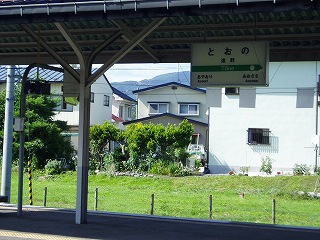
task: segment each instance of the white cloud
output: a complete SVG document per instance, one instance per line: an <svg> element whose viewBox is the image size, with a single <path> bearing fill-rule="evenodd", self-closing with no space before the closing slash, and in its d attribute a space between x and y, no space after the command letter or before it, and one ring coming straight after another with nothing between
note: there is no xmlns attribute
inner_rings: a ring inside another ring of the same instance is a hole
<svg viewBox="0 0 320 240"><path fill-rule="evenodd" d="M160 63L154 64L147 63L143 64L116 64L106 72L105 71L105 75L110 82L120 82L132 80L136 81L140 81L145 79L149 79L159 75L174 72L190 71L190 63Z"/></svg>

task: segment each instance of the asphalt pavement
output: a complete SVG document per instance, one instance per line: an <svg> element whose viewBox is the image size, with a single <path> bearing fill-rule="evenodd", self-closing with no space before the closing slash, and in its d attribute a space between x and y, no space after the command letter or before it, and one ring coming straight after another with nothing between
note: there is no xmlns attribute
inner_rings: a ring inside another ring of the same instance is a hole
<svg viewBox="0 0 320 240"><path fill-rule="evenodd" d="M75 210L69 210L27 206L23 208L22 216L18 216L16 206L12 205L0 204L0 240L27 239L65 240L74 239L96 239L119 240L133 239L134 240L189 240L193 239L206 240L242 240L240 239L253 240L320 240L320 228L295 227L263 224L244 223L223 221L163 217L143 215L135 215L93 211L95 212L88 212L88 220L86 224L75 224Z"/></svg>

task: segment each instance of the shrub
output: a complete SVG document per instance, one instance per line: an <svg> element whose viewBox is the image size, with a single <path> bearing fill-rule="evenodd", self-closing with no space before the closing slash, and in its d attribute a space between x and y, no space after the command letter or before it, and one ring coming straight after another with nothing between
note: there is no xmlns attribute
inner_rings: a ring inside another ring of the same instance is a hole
<svg viewBox="0 0 320 240"><path fill-rule="evenodd" d="M196 159L195 162L195 168L197 169L201 169L199 168L204 166L203 165L200 159Z"/></svg>
<svg viewBox="0 0 320 240"><path fill-rule="evenodd" d="M183 148L176 148L174 151L175 156L178 162L180 162L184 165L186 165L187 160L190 156L190 153L185 150L187 149Z"/></svg>
<svg viewBox="0 0 320 240"><path fill-rule="evenodd" d="M171 163L168 165L169 171L169 176L178 177L186 176L191 175L191 173L189 169L184 167L180 164L176 163Z"/></svg>
<svg viewBox="0 0 320 240"><path fill-rule="evenodd" d="M265 173L270 174L272 173L272 167L273 169L272 163L273 165L274 160L267 156L262 158L262 162L261 166L260 171Z"/></svg>
<svg viewBox="0 0 320 240"><path fill-rule="evenodd" d="M104 158L104 170L107 175L111 176L115 175L113 174L118 171L116 165L115 165L113 157L111 153L107 153L105 157Z"/></svg>
<svg viewBox="0 0 320 240"><path fill-rule="evenodd" d="M89 168L90 172L93 172L99 169L99 162L96 158L92 158L92 156L89 160Z"/></svg>
<svg viewBox="0 0 320 240"><path fill-rule="evenodd" d="M293 174L296 175L309 175L310 173L311 168L305 164L295 164L293 168Z"/></svg>
<svg viewBox="0 0 320 240"><path fill-rule="evenodd" d="M134 171L139 169L139 163L140 165L139 159L132 157L131 157L125 162L123 162L124 171Z"/></svg>
<svg viewBox="0 0 320 240"><path fill-rule="evenodd" d="M164 172L165 164L161 161L157 161L153 163L149 171L150 173L155 174L163 174Z"/></svg>
<svg viewBox="0 0 320 240"><path fill-rule="evenodd" d="M121 147L116 147L118 148L115 148L110 157L112 158L114 166L116 171L124 171L125 169L124 164L128 158L127 152L126 150L125 155L123 154L122 149Z"/></svg>
<svg viewBox="0 0 320 240"><path fill-rule="evenodd" d="M167 166L169 170L169 175L172 176L180 176L181 172L181 168L182 170L181 166L177 165L179 164L173 163L171 163Z"/></svg>
<svg viewBox="0 0 320 240"><path fill-rule="evenodd" d="M162 161L158 161L154 163L153 163L152 167L149 172L155 174L165 175L177 177L182 176L187 176L192 174L188 168L184 168L181 164L175 163L167 163Z"/></svg>
<svg viewBox="0 0 320 240"><path fill-rule="evenodd" d="M54 159L53 160L49 160L45 166L45 171L47 175L54 175L59 174L63 172L63 165L61 161Z"/></svg>
<svg viewBox="0 0 320 240"><path fill-rule="evenodd" d="M242 168L241 166L239 170L240 172L240 173L244 175L247 174L248 174L249 170L250 170L250 166L242 166Z"/></svg>

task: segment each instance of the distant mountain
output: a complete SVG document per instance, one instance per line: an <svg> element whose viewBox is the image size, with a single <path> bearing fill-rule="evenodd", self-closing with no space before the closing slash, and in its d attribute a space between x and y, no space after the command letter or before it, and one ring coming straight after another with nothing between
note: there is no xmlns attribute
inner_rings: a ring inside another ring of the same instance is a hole
<svg viewBox="0 0 320 240"><path fill-rule="evenodd" d="M129 96L134 99L138 98L137 97L136 95L132 93L132 91L149 87L167 83L170 82L178 82L186 85L190 85L190 72L188 71L184 71L182 72L176 72L158 75L150 79L146 79L139 81L131 81L115 82L111 83L111 85Z"/></svg>

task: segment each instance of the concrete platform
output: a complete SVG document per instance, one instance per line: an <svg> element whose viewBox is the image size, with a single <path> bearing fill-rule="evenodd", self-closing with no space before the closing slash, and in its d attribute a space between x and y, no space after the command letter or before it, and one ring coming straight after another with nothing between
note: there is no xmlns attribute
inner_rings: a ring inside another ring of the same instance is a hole
<svg viewBox="0 0 320 240"><path fill-rule="evenodd" d="M121 214L102 212L88 212L88 223L79 225L75 223L75 211L71 210L56 209L39 207L24 207L22 216L17 216L16 206L7 204L0 204L0 240L25 239L45 239L49 240L72 239L98 239L121 240L129 239L140 240L148 239L152 240L181 239L186 240L197 239L204 240L208 239L213 240L257 239L262 240L278 239L285 240L299 239L320 240L320 228L312 228L294 227L271 225L215 221L164 217L137 215Z"/></svg>

